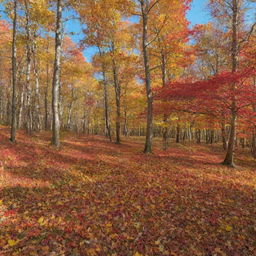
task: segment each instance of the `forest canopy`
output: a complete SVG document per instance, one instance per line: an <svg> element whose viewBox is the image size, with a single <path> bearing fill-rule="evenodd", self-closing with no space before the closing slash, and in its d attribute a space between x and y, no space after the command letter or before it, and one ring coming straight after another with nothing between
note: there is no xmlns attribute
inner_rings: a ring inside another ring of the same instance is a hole
<svg viewBox="0 0 256 256"><path fill-rule="evenodd" d="M203 139L208 142L221 141L227 153L223 164L234 166L234 147L239 143L251 148L252 155L256 157L255 112L255 5L253 1L239 0L212 0L208 2L208 9L212 20L205 24L190 25L187 15L191 5L191 0L97 0L59 0L55 1L45 0L36 1L28 0L6 0L1 3L3 17L0 23L1 35L0 59L2 68L0 72L1 80L0 118L2 124L11 125L11 139L14 143L17 129L25 129L29 132L52 129L52 144L60 147L60 130L70 130L80 133L103 134L120 145L122 136L146 136L144 153L152 153L152 140L154 136L163 138L163 148L167 150L169 138L176 138L177 143L181 140L195 140L200 143ZM81 28L80 39L76 44L72 39L76 35L67 31L65 23L78 19ZM85 50L94 48L92 60L88 62L84 56Z"/></svg>

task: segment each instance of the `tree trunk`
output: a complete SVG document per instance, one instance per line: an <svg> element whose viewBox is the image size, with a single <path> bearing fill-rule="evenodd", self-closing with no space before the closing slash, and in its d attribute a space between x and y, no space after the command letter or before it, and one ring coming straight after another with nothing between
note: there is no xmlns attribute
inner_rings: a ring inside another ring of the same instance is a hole
<svg viewBox="0 0 256 256"><path fill-rule="evenodd" d="M35 83L35 121L34 119L35 123L34 127L38 132L41 128L41 122L40 105L40 89L39 72L39 66L38 64L36 52L37 48L36 42L34 42L33 47L34 61L34 65Z"/></svg>
<svg viewBox="0 0 256 256"><path fill-rule="evenodd" d="M116 107L116 143L119 144L121 143L120 135L121 127L121 90L119 81L118 76L118 70L115 59L114 59L115 57L113 55L112 64L113 76L115 93ZM114 55L115 51L115 46L113 42L112 43L112 52Z"/></svg>
<svg viewBox="0 0 256 256"><path fill-rule="evenodd" d="M176 128L176 143L180 143L180 132L181 128L180 130L180 125L178 124Z"/></svg>
<svg viewBox="0 0 256 256"><path fill-rule="evenodd" d="M104 94L104 109L105 121L105 125L107 133L107 137L108 137L111 142L112 140L111 133L111 129L109 119L109 114L108 97L108 91L106 77L105 69L104 68L103 74L103 78Z"/></svg>
<svg viewBox="0 0 256 256"><path fill-rule="evenodd" d="M29 10L28 1L25 1L26 17L26 26L25 24L26 30L26 129L29 134L32 132L32 109L31 102L32 94L30 81L31 79L31 72L32 54L32 50L31 46L32 42L31 34L30 19L30 15Z"/></svg>
<svg viewBox="0 0 256 256"><path fill-rule="evenodd" d="M235 93L236 93L236 84L232 82L231 87L232 100L231 109L231 118L230 131L228 145L226 156L223 162L223 164L231 167L235 167L234 160L234 153L236 136L237 116L237 105ZM237 37L238 31L237 32L238 20L238 4L237 0L232 0L232 45L231 54L232 72L236 72L237 68L238 45L238 41Z"/></svg>
<svg viewBox="0 0 256 256"><path fill-rule="evenodd" d="M225 124L222 120L221 127L221 133L223 148L225 150L227 150L227 144L226 133Z"/></svg>
<svg viewBox="0 0 256 256"><path fill-rule="evenodd" d="M145 81L147 100L147 119L146 138L144 152L145 153L151 153L152 151L153 126L153 98L151 86L151 79L149 63L148 41L148 17L150 5L148 0L144 0L140 1L141 6L142 22L143 28L142 41L142 45L144 64L145 77Z"/></svg>
<svg viewBox="0 0 256 256"><path fill-rule="evenodd" d="M12 111L11 130L11 137L10 139L13 143L16 142L16 134L17 124L17 120L16 111L17 113L16 104L16 86L17 80L16 82L17 75L16 77L17 69L17 49L16 45L17 31L17 0L14 0L14 9L13 28L12 48L12 90Z"/></svg>
<svg viewBox="0 0 256 256"><path fill-rule="evenodd" d="M214 131L212 128L210 131L210 144L213 144L214 142Z"/></svg>
<svg viewBox="0 0 256 256"><path fill-rule="evenodd" d="M111 129L109 119L109 112L108 95L108 89L106 75L106 68L104 60L102 60L102 72L103 80L104 98L104 111L105 129L105 133L107 137L108 137L111 142L112 140L111 133ZM102 58L103 56L103 54L101 48L98 46L99 53Z"/></svg>
<svg viewBox="0 0 256 256"><path fill-rule="evenodd" d="M164 114L163 117L163 126L164 124L163 131L163 150L167 150L168 146L168 124L167 122L168 118L167 114ZM161 64L162 82L162 87L165 87L166 83L166 58L164 53L162 50L161 57Z"/></svg>
<svg viewBox="0 0 256 256"><path fill-rule="evenodd" d="M46 124L44 124L46 132L48 129L48 96L49 80L49 65L47 62L46 73L46 82L45 95L44 100L45 114L45 118L44 123Z"/></svg>
<svg viewBox="0 0 256 256"><path fill-rule="evenodd" d="M56 25L55 46L55 57L53 73L52 97L52 106L53 120L52 129L53 127L52 134L52 143L54 146L59 147L60 145L60 130L59 109L59 99L60 77L60 66L62 42L62 18L63 2L62 0L58 0L57 3Z"/></svg>
<svg viewBox="0 0 256 256"><path fill-rule="evenodd" d="M72 88L72 97L71 102L69 106L68 116L67 127L68 130L71 130L71 126L72 114L75 98L75 88Z"/></svg>
<svg viewBox="0 0 256 256"><path fill-rule="evenodd" d="M255 129L254 133L255 132L252 137L251 154L252 153L253 158L255 158L256 160L256 131L255 133L256 129L256 126L254 129Z"/></svg>
<svg viewBox="0 0 256 256"><path fill-rule="evenodd" d="M199 145L201 142L201 129L197 129L196 134L196 140Z"/></svg>
<svg viewBox="0 0 256 256"><path fill-rule="evenodd" d="M18 130L21 126L22 122L23 109L25 104L24 100L25 96L25 86L23 86L22 91L20 97L20 102L18 114L17 116L18 116L17 124Z"/></svg>
<svg viewBox="0 0 256 256"><path fill-rule="evenodd" d="M128 120L127 116L128 112L127 99L127 90L128 84L127 82L124 88L124 97L123 95L124 99L123 101L124 111L124 123L123 132L124 136L128 137L127 136L129 135L128 126Z"/></svg>

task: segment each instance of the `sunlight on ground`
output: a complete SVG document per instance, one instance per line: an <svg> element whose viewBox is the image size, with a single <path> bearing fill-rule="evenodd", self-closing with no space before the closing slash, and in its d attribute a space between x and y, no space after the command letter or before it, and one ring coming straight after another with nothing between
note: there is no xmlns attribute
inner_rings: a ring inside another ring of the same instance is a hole
<svg viewBox="0 0 256 256"><path fill-rule="evenodd" d="M18 144L13 145L8 142L7 129L1 128L0 133L1 140L0 151L1 166L0 171L0 252L4 255L40 255L44 256L77 255L154 255L204 256L208 253L219 255L253 255L256 249L254 238L256 234L255 207L255 165L242 155L240 169L234 170L220 165L223 155L219 148L200 145L194 145L194 150L190 150L188 145L171 144L167 152L163 152L158 141L153 155L145 155L141 152L143 145L142 141L130 138L119 146L109 142L103 137L92 136L88 137L72 135L65 139L60 150L49 147L48 134L44 133L28 138L24 133L20 133Z"/></svg>

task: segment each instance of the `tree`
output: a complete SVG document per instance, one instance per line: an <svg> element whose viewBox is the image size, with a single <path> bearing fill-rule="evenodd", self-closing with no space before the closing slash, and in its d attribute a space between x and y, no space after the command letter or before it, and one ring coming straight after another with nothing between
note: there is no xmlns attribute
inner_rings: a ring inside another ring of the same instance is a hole
<svg viewBox="0 0 256 256"><path fill-rule="evenodd" d="M13 30L12 49L12 86L13 90L12 95L12 115L11 132L11 136L10 140L13 142L17 141L16 140L17 119L17 108L16 104L17 104L16 100L17 94L16 96L17 84L17 59L17 49L16 45L17 35L17 0L14 0L13 5L14 3L14 9L13 7L14 12L13 23Z"/></svg>
<svg viewBox="0 0 256 256"><path fill-rule="evenodd" d="M244 9L244 5L246 1L242 0L230 0L226 1L220 0L210 0L210 6L212 11L212 15L225 24L226 28L230 31L230 64L231 72L234 73L238 70L239 66L238 59L241 49L241 42L245 40L239 37L239 33L241 35L243 23L245 10ZM223 164L231 167L235 167L234 160L234 153L236 136L237 120L238 111L237 106L237 101L235 92L236 90L236 84L231 82L230 87L230 92L232 96L231 112L230 129L227 151ZM251 27L254 28L254 25Z"/></svg>
<svg viewBox="0 0 256 256"><path fill-rule="evenodd" d="M140 0L139 2L140 4L141 14L140 14L142 18L142 48L144 64L145 77L145 81L147 100L147 119L146 138L144 150L144 153L151 153L152 151L153 126L153 96L151 86L151 75L149 63L149 51L148 46L149 48L148 27L148 22L150 10L156 5L158 1L157 0L150 5L150 1L148 0Z"/></svg>
<svg viewBox="0 0 256 256"><path fill-rule="evenodd" d="M125 1L115 1L105 0L100 2L91 1L87 1L87 5L85 9L78 9L79 12L83 20L87 27L85 30L86 38L84 41L85 45L93 45L97 47L101 61L101 73L104 92L105 124L108 137L111 138L111 134L109 120L108 93L107 82L107 78L112 82L114 89L115 97L116 117L115 121L116 131L116 143L120 145L121 139L121 96L120 69L120 61L122 61L121 54L126 51L127 46L127 42L129 39L129 33L126 22L122 21L122 19L127 13L126 9L124 6ZM111 69L111 78L107 77L107 74Z"/></svg>
<svg viewBox="0 0 256 256"><path fill-rule="evenodd" d="M180 1L172 0L170 5L170 1L163 0L158 2L156 8L152 9L149 30L150 34L153 39L149 46L149 50L151 59L150 64L153 75L161 78L161 84L163 88L168 81L173 80L179 76L183 71L185 67L191 64L192 58L187 55L193 56L190 48L186 45L189 39L190 31L188 28L188 22L186 18L186 13L189 8L190 1ZM168 142L167 140L168 132L168 115L164 114L163 117L162 127L163 131L163 149L166 150ZM155 83L159 87L159 80L153 78L153 87Z"/></svg>
<svg viewBox="0 0 256 256"><path fill-rule="evenodd" d="M62 32L63 34L62 25L62 18L63 4L63 0L58 0L57 3L56 19L55 38L55 56L53 72L52 98L53 123L52 144L57 147L61 146L60 145L60 128L59 109L59 100L60 78L60 67L62 43Z"/></svg>

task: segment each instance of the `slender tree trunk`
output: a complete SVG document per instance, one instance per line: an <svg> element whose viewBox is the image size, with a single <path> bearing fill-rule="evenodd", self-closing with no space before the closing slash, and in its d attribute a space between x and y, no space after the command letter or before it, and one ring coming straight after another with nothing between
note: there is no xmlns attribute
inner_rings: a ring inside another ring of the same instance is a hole
<svg viewBox="0 0 256 256"><path fill-rule="evenodd" d="M124 136L128 136L128 117L127 119L128 110L127 93L128 83L126 83L124 87L123 98L124 114L124 121L123 132Z"/></svg>
<svg viewBox="0 0 256 256"><path fill-rule="evenodd" d="M128 137L129 135L128 136L129 132L128 127L127 112L127 106L124 106L124 129L123 130L124 136Z"/></svg>
<svg viewBox="0 0 256 256"><path fill-rule="evenodd" d="M18 130L21 126L22 122L22 116L25 103L24 104L25 92L25 86L23 86L20 98L20 104L18 113L17 117L18 116L17 124Z"/></svg>
<svg viewBox="0 0 256 256"><path fill-rule="evenodd" d="M27 0L25 2L25 7L26 11L25 16L26 14L26 26L25 24L26 30L26 129L28 133L32 133L32 108L31 104L32 94L31 86L30 82L31 78L31 74L32 54L32 49L31 45L32 43L31 32L30 21L29 4Z"/></svg>
<svg viewBox="0 0 256 256"><path fill-rule="evenodd" d="M71 123L72 113L74 102L73 98L69 106L68 114L67 129L70 130L71 130Z"/></svg>
<svg viewBox="0 0 256 256"><path fill-rule="evenodd" d="M109 120L109 112L108 95L108 90L106 74L106 67L104 59L102 61L102 71L103 81L104 99L104 111L105 129L105 135L110 139L108 140L112 141L111 132L111 128ZM98 46L99 53L101 57L103 57L103 53L100 47Z"/></svg>
<svg viewBox="0 0 256 256"><path fill-rule="evenodd" d="M40 105L40 89L39 72L39 66L37 58L37 53L36 55L37 46L35 41L33 46L34 60L34 64L35 82L35 128L36 130L40 130L41 128L41 122Z"/></svg>
<svg viewBox="0 0 256 256"><path fill-rule="evenodd" d="M59 108L59 99L60 77L61 54L62 42L62 20L63 2L62 0L58 0L57 3L56 25L55 46L55 57L53 73L52 97L52 106L53 120L52 129L53 127L52 134L52 144L57 147L61 146L60 145L60 129Z"/></svg>
<svg viewBox="0 0 256 256"><path fill-rule="evenodd" d="M176 143L180 143L180 134L181 128L180 130L180 125L178 124L176 128Z"/></svg>
<svg viewBox="0 0 256 256"><path fill-rule="evenodd" d="M197 143L200 144L201 142L201 129L197 129L196 133Z"/></svg>
<svg viewBox="0 0 256 256"><path fill-rule="evenodd" d="M224 121L222 121L221 126L221 133L223 148L225 150L227 150L227 143L226 134L226 130Z"/></svg>
<svg viewBox="0 0 256 256"><path fill-rule="evenodd" d="M86 107L84 104L84 108L83 113L84 111L83 118L83 132L85 135L86 131L86 125L87 117L86 119L87 116L86 111Z"/></svg>
<svg viewBox="0 0 256 256"><path fill-rule="evenodd" d="M72 114L75 98L75 88L72 88L72 97L71 102L69 106L68 117L67 125L67 129L69 129L70 131L71 127Z"/></svg>
<svg viewBox="0 0 256 256"><path fill-rule="evenodd" d="M105 125L107 134L107 138L108 137L110 141L112 141L111 130L111 128L109 120L109 114L108 97L108 90L107 86L106 77L105 70L103 73L104 81L103 80L104 91L104 111L105 121Z"/></svg>
<svg viewBox="0 0 256 256"><path fill-rule="evenodd" d="M117 80L116 71L114 71L115 81L115 87L116 109L117 107L116 112L116 143L119 144L121 143L120 133L121 129L121 104L120 100L121 96L120 87L118 84L119 82Z"/></svg>
<svg viewBox="0 0 256 256"><path fill-rule="evenodd" d="M164 124L163 131L163 150L167 150L168 146L168 124L167 122L168 118L167 114L164 114L163 117L163 126ZM166 58L164 52L162 52L161 55L161 62L162 80L162 87L165 87L166 85Z"/></svg>
<svg viewBox="0 0 256 256"><path fill-rule="evenodd" d="M16 142L16 134L17 124L17 120L16 111L17 113L16 104L16 86L17 80L16 82L17 75L16 77L17 69L17 50L16 46L17 30L17 0L14 0L14 9L13 28L12 48L12 111L11 130L11 135L10 139L13 143Z"/></svg>
<svg viewBox="0 0 256 256"><path fill-rule="evenodd" d="M210 144L213 144L214 142L214 131L212 128L210 131Z"/></svg>
<svg viewBox="0 0 256 256"><path fill-rule="evenodd" d="M256 125L254 125L252 133L251 151L253 158L255 158L256 160ZM256 75L253 80L254 82L254 90L256 93ZM256 112L256 102L255 102L252 107L254 112Z"/></svg>
<svg viewBox="0 0 256 256"><path fill-rule="evenodd" d="M44 99L45 115L45 122L44 120L45 126L44 124L45 128L46 132L48 129L48 118L49 120L48 115L48 97L49 81L49 65L47 62L46 71L46 82L45 95Z"/></svg>
<svg viewBox="0 0 256 256"><path fill-rule="evenodd" d="M223 162L223 164L231 167L235 167L234 160L234 153L236 136L237 116L237 105L235 93L236 93L236 84L232 82L231 89L232 98L231 111L231 116L230 131L228 145L226 156ZM238 4L237 0L232 0L232 45L231 54L232 68L232 72L236 72L237 68L238 43L238 39L237 37L238 31L237 25L238 27Z"/></svg>
<svg viewBox="0 0 256 256"><path fill-rule="evenodd" d="M25 95L25 86L24 83L20 90L19 96L16 98L19 98L19 103L17 103L17 107L18 107L16 115L17 115L17 129L20 129L21 127L23 110L25 102L24 103ZM24 67L22 67L18 73L17 71L17 81L21 81L21 78L24 72ZM17 82L17 86L19 85Z"/></svg>
<svg viewBox="0 0 256 256"><path fill-rule="evenodd" d="M149 62L148 41L148 19L149 9L150 7L149 0L143 0L141 1L140 2L141 6L142 22L143 28L142 41L142 45L144 64L145 77L145 81L147 100L147 119L146 138L144 152L145 153L151 153L152 151L153 128L153 96L151 86L151 79Z"/></svg>
<svg viewBox="0 0 256 256"><path fill-rule="evenodd" d="M252 153L253 158L255 158L256 160L256 132L255 131L256 131L256 127L253 129L255 130L254 133L252 137L251 154Z"/></svg>
<svg viewBox="0 0 256 256"><path fill-rule="evenodd" d="M118 76L118 72L116 63L114 58L113 56L112 62L113 76L115 92L116 108L116 143L119 144L121 143L120 133L121 131L121 90L119 81ZM112 50L114 54L115 48L114 43L112 43Z"/></svg>

